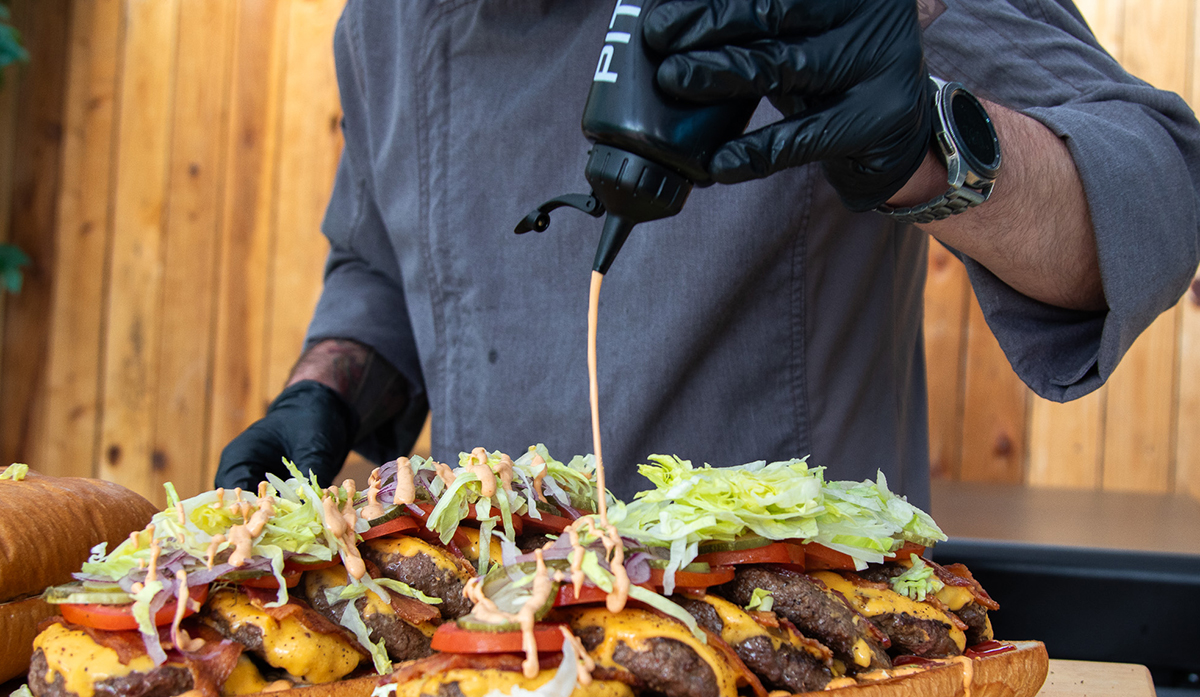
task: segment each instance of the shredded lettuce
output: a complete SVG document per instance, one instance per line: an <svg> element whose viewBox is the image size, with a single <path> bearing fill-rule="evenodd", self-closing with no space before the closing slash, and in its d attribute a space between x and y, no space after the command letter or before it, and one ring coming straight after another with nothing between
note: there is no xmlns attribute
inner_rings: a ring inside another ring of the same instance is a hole
<svg viewBox="0 0 1200 697"><path fill-rule="evenodd" d="M341 586L327 587L324 591L326 602L331 605L344 600L350 600L365 596L367 592L371 590L366 584L360 582ZM381 586L397 592L402 595L413 598L425 603L434 605L442 603L442 599L429 596L414 588L402 582L386 578L374 579ZM376 593L377 597L387 603L387 596Z"/></svg>
<svg viewBox="0 0 1200 697"><path fill-rule="evenodd" d="M34 697L27 683L24 683L11 693L9 697Z"/></svg>
<svg viewBox="0 0 1200 697"><path fill-rule="evenodd" d="M427 604L434 605L440 604L443 602L441 598L434 597L427 595L403 582L385 577L383 578L375 579L378 584L401 595L415 599Z"/></svg>
<svg viewBox="0 0 1200 697"><path fill-rule="evenodd" d="M699 627L694 617L683 608L665 597L640 586L631 586L629 590L629 598L642 602L682 622L691 632L696 639L702 643L707 643L707 636Z"/></svg>
<svg viewBox="0 0 1200 697"><path fill-rule="evenodd" d="M29 468L27 464L21 463L13 463L0 473L0 480L22 481L27 475Z"/></svg>
<svg viewBox="0 0 1200 697"><path fill-rule="evenodd" d="M151 614L151 603L156 595L165 589L163 583L159 580L154 580L147 583L139 590L132 594L133 600L131 611L144 642L148 654L156 666L161 665L166 661L166 655L161 646L158 631Z"/></svg>
<svg viewBox="0 0 1200 697"><path fill-rule="evenodd" d="M942 590L945 586L934 574L934 570L915 554L910 554L912 566L901 574L891 579L890 583L895 592L918 601L924 601L928 595L933 595Z"/></svg>
<svg viewBox="0 0 1200 697"><path fill-rule="evenodd" d="M351 631L359 642L371 655L376 672L381 675L391 672L392 664L386 652L384 640L382 638L374 642L370 641L370 632L363 621L354 602L348 602L340 618L340 624Z"/></svg>
<svg viewBox="0 0 1200 697"><path fill-rule="evenodd" d="M751 598L749 602L745 607L746 610L758 610L764 612L770 612L774 604L774 599L771 592L760 588L755 588L752 592Z"/></svg>
<svg viewBox="0 0 1200 697"><path fill-rule="evenodd" d="M674 572L691 562L697 554L697 543L707 540L730 541L752 533L773 540L792 539L819 543L852 557L858 570L882 561L906 540L927 546L947 538L929 516L888 490L885 476L880 472L875 482L824 482L824 467L809 467L805 458L769 463L759 461L729 468L693 467L690 461L671 456L656 455L638 469L656 488L637 494L634 501L626 506L625 517L617 526L620 532L645 544L670 548L670 562L664 574L664 592L672 591Z"/></svg>

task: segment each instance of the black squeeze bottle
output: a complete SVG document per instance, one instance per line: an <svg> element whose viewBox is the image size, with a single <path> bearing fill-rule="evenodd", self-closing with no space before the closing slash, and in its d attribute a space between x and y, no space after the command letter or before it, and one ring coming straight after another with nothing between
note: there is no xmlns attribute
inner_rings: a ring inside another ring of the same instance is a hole
<svg viewBox="0 0 1200 697"><path fill-rule="evenodd" d="M566 205L597 216L607 215L592 269L604 275L635 224L676 215L682 208L694 184L708 185L707 163L721 144L742 134L758 103L746 100L702 106L668 97L657 86L655 75L663 57L651 51L642 40L642 22L662 0L617 0L607 29L582 119L582 132L592 144L584 174L592 189L592 195L570 194L547 201L520 222L514 232L543 231L548 227L550 210Z"/></svg>

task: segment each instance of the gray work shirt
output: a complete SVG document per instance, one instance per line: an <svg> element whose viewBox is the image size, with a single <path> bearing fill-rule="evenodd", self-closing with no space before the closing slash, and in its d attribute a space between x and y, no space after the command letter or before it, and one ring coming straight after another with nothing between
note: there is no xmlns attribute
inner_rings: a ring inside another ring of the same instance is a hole
<svg viewBox="0 0 1200 697"><path fill-rule="evenodd" d="M589 273L601 222L568 209L556 212L548 232L515 236L513 225L550 196L589 190L582 175L588 147L578 125L614 3L588 0L350 0L334 38L346 144L323 229L331 244L324 289L307 339L350 338L370 345L402 371L412 388L409 412L358 445L369 458L394 457L408 447L428 404L433 416L432 455L448 461L478 445L515 454L540 441L559 459L591 451L585 347ZM638 226L605 279L600 305L598 350L601 422L611 489L626 498L644 485L635 468L654 452L718 466L807 455L833 479L863 479L882 469L894 489L922 507L928 504L927 404L921 325L927 237L874 213L847 213L815 165L744 184L696 189L679 216ZM969 259L964 260L989 323L1022 380L1050 400L1072 399L1098 388L1139 333L1183 293L1197 264L1198 126L1184 101L1131 78L1102 50L1068 0L952 0L924 31L930 71L1039 120L1065 140L1081 173L1095 227L1109 312L1088 313L1060 310L1021 296ZM779 117L764 101L752 128Z"/></svg>

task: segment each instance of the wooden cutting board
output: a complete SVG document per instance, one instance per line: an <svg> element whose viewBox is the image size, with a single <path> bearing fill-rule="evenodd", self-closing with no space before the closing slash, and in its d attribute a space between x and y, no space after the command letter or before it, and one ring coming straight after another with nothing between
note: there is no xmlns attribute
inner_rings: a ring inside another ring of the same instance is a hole
<svg viewBox="0 0 1200 697"><path fill-rule="evenodd" d="M1037 697L1154 697L1156 694L1149 671L1142 665L1052 659L1049 663L1049 673L1045 684Z"/></svg>

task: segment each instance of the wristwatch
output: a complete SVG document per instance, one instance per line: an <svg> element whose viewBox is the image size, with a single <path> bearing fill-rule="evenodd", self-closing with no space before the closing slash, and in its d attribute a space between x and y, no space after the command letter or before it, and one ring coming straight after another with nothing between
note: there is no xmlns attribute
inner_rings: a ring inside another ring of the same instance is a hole
<svg viewBox="0 0 1200 697"><path fill-rule="evenodd" d="M902 209L881 204L876 210L902 223L926 223L943 219L983 203L990 195L1001 164L1000 145L992 122L981 102L960 83L945 81L930 75L934 88L934 117L932 147L948 170L948 190L931 201Z"/></svg>

